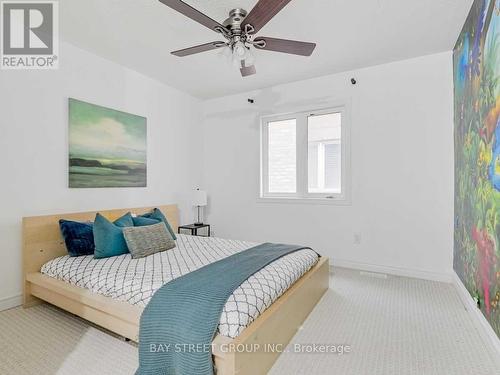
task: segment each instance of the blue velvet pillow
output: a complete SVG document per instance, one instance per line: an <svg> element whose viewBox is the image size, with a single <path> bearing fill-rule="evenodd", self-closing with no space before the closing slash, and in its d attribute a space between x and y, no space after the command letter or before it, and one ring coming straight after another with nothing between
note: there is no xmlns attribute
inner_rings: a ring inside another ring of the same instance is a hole
<svg viewBox="0 0 500 375"><path fill-rule="evenodd" d="M98 213L94 221L93 232L95 245L94 258L105 258L125 254L129 252L123 233L123 228L129 226L133 226L132 214L128 213L117 220L113 223Z"/></svg>
<svg viewBox="0 0 500 375"><path fill-rule="evenodd" d="M79 222L60 219L59 221L60 231L65 242L68 253L71 257L87 255L90 255L94 253L95 248L93 232L93 223L89 222Z"/></svg>
<svg viewBox="0 0 500 375"><path fill-rule="evenodd" d="M132 218L133 222L133 225L137 227L142 226L147 226L157 224L161 222L161 220L160 220L138 216L139 217L134 217Z"/></svg>
<svg viewBox="0 0 500 375"><path fill-rule="evenodd" d="M172 228L168 222L167 218L164 215L158 208L155 208L152 212L141 215L142 217L154 219L164 222L169 232L174 240L176 240L177 239L175 233Z"/></svg>

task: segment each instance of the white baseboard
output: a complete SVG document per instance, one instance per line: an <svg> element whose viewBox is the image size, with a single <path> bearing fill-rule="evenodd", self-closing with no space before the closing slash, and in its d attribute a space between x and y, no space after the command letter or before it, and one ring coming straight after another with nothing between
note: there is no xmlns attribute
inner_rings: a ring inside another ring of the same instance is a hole
<svg viewBox="0 0 500 375"><path fill-rule="evenodd" d="M494 347L500 355L500 339L495 332L481 311L477 306L476 303L458 276L454 271L452 275L453 279L453 283L463 303L465 308L469 313L472 318L476 327L485 340L491 342Z"/></svg>
<svg viewBox="0 0 500 375"><path fill-rule="evenodd" d="M8 297L0 299L0 311L8 310L9 309L22 305L22 295L15 295L17 296Z"/></svg>
<svg viewBox="0 0 500 375"><path fill-rule="evenodd" d="M354 269L364 271L387 274L399 276L415 278L436 281L451 283L453 280L451 273L439 273L422 270L379 265L369 264L358 262L349 261L337 259L333 259L332 262L331 267L338 267Z"/></svg>

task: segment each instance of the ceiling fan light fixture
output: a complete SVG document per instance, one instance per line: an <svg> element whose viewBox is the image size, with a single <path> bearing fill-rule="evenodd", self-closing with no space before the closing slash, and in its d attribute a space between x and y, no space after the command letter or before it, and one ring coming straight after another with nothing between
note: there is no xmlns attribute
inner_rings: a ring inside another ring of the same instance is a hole
<svg viewBox="0 0 500 375"><path fill-rule="evenodd" d="M238 41L234 43L233 48L233 56L238 59L241 60L245 60L249 52L249 50L242 41Z"/></svg>
<svg viewBox="0 0 500 375"><path fill-rule="evenodd" d="M246 60L246 59L249 55L249 49L245 44L245 43L240 40L233 43L232 48L232 60L233 66L238 68L241 66L241 62Z"/></svg>
<svg viewBox="0 0 500 375"><path fill-rule="evenodd" d="M240 69L241 75L245 77L257 73L254 65L255 59L251 50L252 45L256 49L310 57L316 47L315 43L267 37L260 37L255 35L292 0L258 0L250 12L240 8L232 9L229 13L229 17L221 24L186 3L186 0L158 0L162 3L204 26L220 34L226 41L211 42L171 52L174 56L183 57L215 49L222 49L218 57L223 57Z"/></svg>
<svg viewBox="0 0 500 375"><path fill-rule="evenodd" d="M247 56L245 59L245 62L246 66L254 65L256 61L255 55L251 49L248 49Z"/></svg>
<svg viewBox="0 0 500 375"><path fill-rule="evenodd" d="M233 67L238 68L241 66L241 62L244 62L245 60L246 59L241 59L236 55L233 53L232 57L231 62L233 66Z"/></svg>
<svg viewBox="0 0 500 375"><path fill-rule="evenodd" d="M226 47L222 47L217 55L220 59L230 64L232 61L233 54L232 50L230 46L224 46Z"/></svg>

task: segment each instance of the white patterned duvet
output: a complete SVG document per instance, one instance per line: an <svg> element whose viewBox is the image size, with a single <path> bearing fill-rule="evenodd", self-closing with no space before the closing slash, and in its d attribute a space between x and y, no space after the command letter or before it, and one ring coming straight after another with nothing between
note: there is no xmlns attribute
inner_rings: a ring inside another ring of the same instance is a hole
<svg viewBox="0 0 500 375"><path fill-rule="evenodd" d="M42 267L41 272L46 275L112 298L135 305L146 306L154 293L164 284L178 277L233 254L258 245L257 243L208 237L200 237L178 234L176 248L139 259L134 259L128 254L102 259L95 259L91 256L70 257L64 256L51 260ZM318 256L313 250L301 250L276 260L246 280L229 298L223 310L218 329L219 334L232 338L236 337L261 314L296 281L318 262Z"/></svg>

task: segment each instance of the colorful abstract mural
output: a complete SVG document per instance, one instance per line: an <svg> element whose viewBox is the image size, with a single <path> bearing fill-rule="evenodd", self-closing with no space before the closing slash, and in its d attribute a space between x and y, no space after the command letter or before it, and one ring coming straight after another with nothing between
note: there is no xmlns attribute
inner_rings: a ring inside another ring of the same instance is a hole
<svg viewBox="0 0 500 375"><path fill-rule="evenodd" d="M500 108L500 0L475 0L454 50L455 154L455 204L454 269L470 293L476 300L482 312L500 337L500 124L499 120Z"/></svg>

